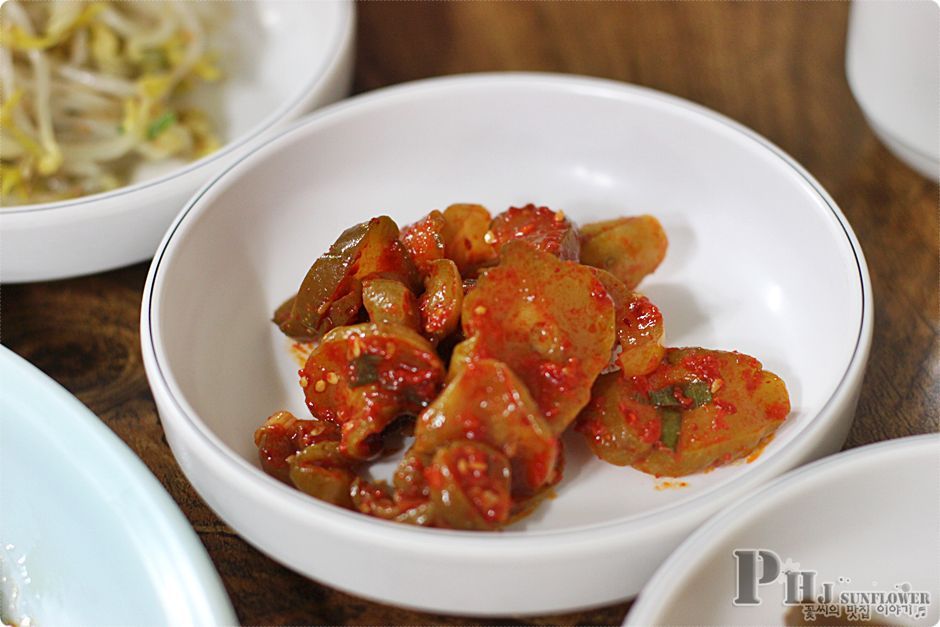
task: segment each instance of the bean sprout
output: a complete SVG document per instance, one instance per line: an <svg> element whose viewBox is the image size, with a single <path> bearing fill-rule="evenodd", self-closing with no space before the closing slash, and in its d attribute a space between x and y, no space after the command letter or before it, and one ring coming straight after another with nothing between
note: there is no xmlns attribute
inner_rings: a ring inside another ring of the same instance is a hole
<svg viewBox="0 0 940 627"><path fill-rule="evenodd" d="M103 191L126 184L135 164L143 160L172 158L197 159L220 146L206 115L187 104L183 95L201 81L213 82L221 77L206 43L208 27L218 22L224 8L216 3L195 7L184 1L138 2L55 0L9 0L0 7L0 205L54 201Z"/></svg>

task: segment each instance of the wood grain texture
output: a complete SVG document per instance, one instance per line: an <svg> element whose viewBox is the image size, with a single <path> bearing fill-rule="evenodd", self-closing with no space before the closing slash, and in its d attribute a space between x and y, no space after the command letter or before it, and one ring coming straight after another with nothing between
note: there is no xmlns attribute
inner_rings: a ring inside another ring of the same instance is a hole
<svg viewBox="0 0 940 627"><path fill-rule="evenodd" d="M528 2L372 2L360 4L355 90L361 92L409 80L460 72L519 70L570 72L612 78L667 91L715 109L757 130L795 157L830 191L854 227L868 260L875 294L875 334L868 373L847 447L937 430L940 413L940 303L938 299L938 188L901 164L877 142L852 98L843 72L847 3L787 2L538 3ZM4 344L31 361L79 397L144 460L192 522L220 572L243 624L620 624L629 603L561 616L491 620L428 615L378 605L346 595L292 573L252 549L206 507L180 472L166 443L142 369L138 331L139 303L147 265L72 280L2 287L0 330Z"/></svg>

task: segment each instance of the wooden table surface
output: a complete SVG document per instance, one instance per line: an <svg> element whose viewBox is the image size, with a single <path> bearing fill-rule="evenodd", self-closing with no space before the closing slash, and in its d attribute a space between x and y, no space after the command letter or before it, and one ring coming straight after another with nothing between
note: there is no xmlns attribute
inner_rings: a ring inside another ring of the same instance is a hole
<svg viewBox="0 0 940 627"><path fill-rule="evenodd" d="M656 88L708 106L757 130L795 157L828 189L849 219L867 256L875 297L875 331L870 363L856 418L846 448L939 429L940 402L938 339L938 188L896 160L872 135L851 95L843 72L847 2L628 2L624 3L444 2L372 2L359 4L356 93L414 79L453 73L501 70L541 70L602 76ZM86 404L141 457L185 512L218 568L243 624L620 624L630 603L560 616L486 621L416 613L366 602L296 575L251 548L205 506L181 473L167 445L143 371L138 336L139 306L147 267L145 263L111 272L64 281L2 287L2 342L56 379Z"/></svg>

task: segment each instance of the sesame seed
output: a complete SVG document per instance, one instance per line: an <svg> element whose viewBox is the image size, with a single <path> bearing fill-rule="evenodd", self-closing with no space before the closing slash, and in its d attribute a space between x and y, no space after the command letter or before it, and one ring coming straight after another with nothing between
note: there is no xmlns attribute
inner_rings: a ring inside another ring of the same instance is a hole
<svg viewBox="0 0 940 627"><path fill-rule="evenodd" d="M326 388L326 382L323 380L318 380L315 385L314 388L316 392L323 392Z"/></svg>
<svg viewBox="0 0 940 627"><path fill-rule="evenodd" d="M302 388L304 388L308 387L309 383L309 379L305 376L301 376L303 377L300 377L300 384Z"/></svg>
<svg viewBox="0 0 940 627"><path fill-rule="evenodd" d="M484 506L490 507L494 506L499 500L499 498L495 491L486 489L482 491L479 496L480 496L480 501L486 505Z"/></svg>
<svg viewBox="0 0 940 627"><path fill-rule="evenodd" d="M332 385L332 384L336 384L339 380L339 379L338 375L334 372L329 372L326 377L327 382Z"/></svg>
<svg viewBox="0 0 940 627"><path fill-rule="evenodd" d="M492 245L496 242L496 236L491 230L487 230L483 238L485 243Z"/></svg>
<svg viewBox="0 0 940 627"><path fill-rule="evenodd" d="M469 462L469 467L475 471L483 471L487 469L487 464L481 460L475 459Z"/></svg>
<svg viewBox="0 0 940 627"><path fill-rule="evenodd" d="M562 210L558 210L554 215L554 219L556 222L560 222L564 221L566 217L564 211Z"/></svg>
<svg viewBox="0 0 940 627"><path fill-rule="evenodd" d="M486 313L486 307L480 305L476 307L475 306L474 313L477 315L482 315Z"/></svg>

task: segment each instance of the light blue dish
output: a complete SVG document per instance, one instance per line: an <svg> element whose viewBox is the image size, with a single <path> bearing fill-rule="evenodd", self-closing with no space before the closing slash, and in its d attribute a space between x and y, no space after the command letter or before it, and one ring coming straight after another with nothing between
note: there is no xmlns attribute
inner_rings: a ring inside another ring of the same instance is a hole
<svg viewBox="0 0 940 627"><path fill-rule="evenodd" d="M18 603L17 614L4 617L21 620L28 615L36 625L217 625L238 623L234 611L204 548L175 503L132 451L72 395L22 358L0 346L0 569L6 578L1 605L8 614L11 604ZM18 599L10 598L15 588Z"/></svg>

